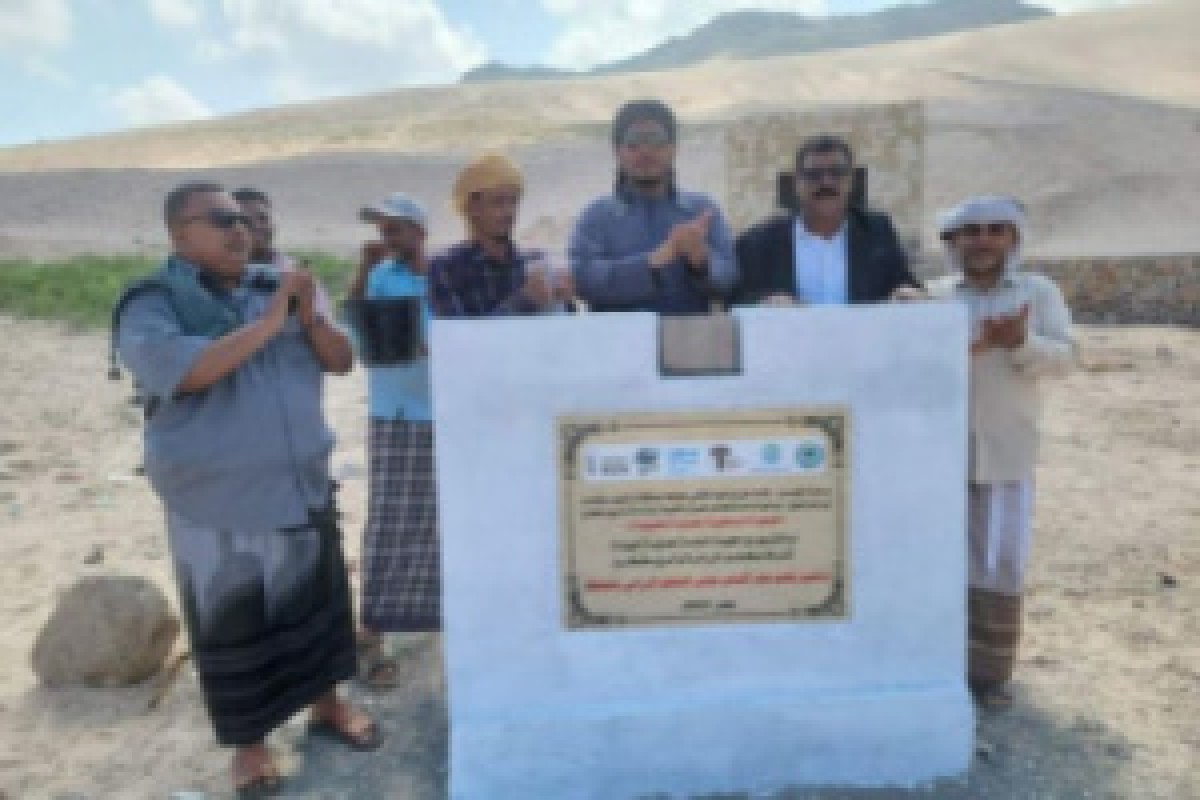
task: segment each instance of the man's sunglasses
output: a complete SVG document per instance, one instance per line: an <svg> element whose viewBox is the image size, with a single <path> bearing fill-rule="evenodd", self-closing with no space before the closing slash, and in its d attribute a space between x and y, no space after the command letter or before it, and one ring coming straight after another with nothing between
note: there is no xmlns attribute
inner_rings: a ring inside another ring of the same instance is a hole
<svg viewBox="0 0 1200 800"><path fill-rule="evenodd" d="M1004 235L1013 228L1009 223L999 222L986 224L974 223L967 223L958 228L954 233L964 235L968 237L979 237L985 233L990 236L997 237Z"/></svg>
<svg viewBox="0 0 1200 800"><path fill-rule="evenodd" d="M180 224L188 224L198 221L204 221L213 227L222 230L230 230L239 223L249 229L253 227L251 218L243 213L220 209L214 209L205 213L184 218L180 220Z"/></svg>
<svg viewBox="0 0 1200 800"><path fill-rule="evenodd" d="M665 131L657 130L638 130L636 131L631 131L624 136L621 141L622 145L626 147L651 146L659 147L664 146L670 143L670 137Z"/></svg>
<svg viewBox="0 0 1200 800"><path fill-rule="evenodd" d="M799 174L804 180L812 183L816 183L826 179L837 180L843 180L850 176L851 172L851 167L844 165L837 166L804 168L798 170Z"/></svg>

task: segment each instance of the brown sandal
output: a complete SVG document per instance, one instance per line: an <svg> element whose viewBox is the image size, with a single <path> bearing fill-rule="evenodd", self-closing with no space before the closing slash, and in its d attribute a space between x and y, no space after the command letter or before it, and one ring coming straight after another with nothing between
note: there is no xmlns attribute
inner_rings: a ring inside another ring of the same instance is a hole
<svg viewBox="0 0 1200 800"><path fill-rule="evenodd" d="M381 746L384 737L378 723L359 710L340 704L338 712L331 718L310 719L307 728L309 735L325 738L338 742L354 750L363 752L376 750ZM356 713L361 714L368 719L368 725L361 733L355 734L349 730L347 717Z"/></svg>
<svg viewBox="0 0 1200 800"><path fill-rule="evenodd" d="M359 677L364 686L372 690L381 691L395 689L400 685L399 666L398 660L384 652L382 638L365 638L360 638L358 645L359 667Z"/></svg>
<svg viewBox="0 0 1200 800"><path fill-rule="evenodd" d="M386 656L380 656L367 664L363 670L362 681L367 688L377 691L385 691L400 687L400 676L399 663L394 657Z"/></svg>
<svg viewBox="0 0 1200 800"><path fill-rule="evenodd" d="M283 789L283 780L277 769L275 762L268 753L266 760L253 770L253 774L246 773L240 774L235 764L234 771L234 796L239 800L253 800L276 796Z"/></svg>

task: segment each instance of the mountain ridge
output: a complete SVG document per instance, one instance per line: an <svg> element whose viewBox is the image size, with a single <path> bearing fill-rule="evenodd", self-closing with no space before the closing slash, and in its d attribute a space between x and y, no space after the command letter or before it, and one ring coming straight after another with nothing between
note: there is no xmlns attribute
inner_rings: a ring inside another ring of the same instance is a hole
<svg viewBox="0 0 1200 800"><path fill-rule="evenodd" d="M673 37L641 53L586 70L576 70L535 65L520 66L491 61L464 74L459 83L484 83L498 81L548 80L671 70L717 59L748 60L885 44L1051 17L1055 14L1020 0L937 0L928 4L895 6L874 12L817 17L793 12L749 10L723 13L685 35Z"/></svg>

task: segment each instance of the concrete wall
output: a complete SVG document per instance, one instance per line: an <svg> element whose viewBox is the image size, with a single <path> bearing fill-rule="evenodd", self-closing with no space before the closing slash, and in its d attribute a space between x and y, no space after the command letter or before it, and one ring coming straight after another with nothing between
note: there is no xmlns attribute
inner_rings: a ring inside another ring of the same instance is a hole
<svg viewBox="0 0 1200 800"><path fill-rule="evenodd" d="M664 792L673 797L744 791L764 797L788 786L839 784L862 786L908 785L963 772L971 760L973 719L965 684L965 513L966 317L950 305L812 309L804 314L757 308L741 312L742 375L667 379L658 372L657 318L650 314L561 316L538 319L442 320L434 323L433 393L438 422L437 458L450 725L450 796L456 800L614 800ZM703 624L575 631L564 624L556 422L561 415L829 407L845 407L851 416L849 450L850 619L817 623Z"/></svg>

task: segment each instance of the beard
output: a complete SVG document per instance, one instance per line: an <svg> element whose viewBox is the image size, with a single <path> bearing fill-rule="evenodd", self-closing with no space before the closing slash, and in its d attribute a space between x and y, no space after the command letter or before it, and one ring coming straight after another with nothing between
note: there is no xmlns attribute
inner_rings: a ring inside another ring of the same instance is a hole
<svg viewBox="0 0 1200 800"><path fill-rule="evenodd" d="M485 238L497 244L509 243L512 239L512 233L513 225L505 225L503 226L498 226L489 231L484 234Z"/></svg>
<svg viewBox="0 0 1200 800"><path fill-rule="evenodd" d="M411 264L416 260L418 253L418 248L410 245L402 245L393 248L393 253L397 260L402 263Z"/></svg>
<svg viewBox="0 0 1200 800"><path fill-rule="evenodd" d="M1006 262L1006 254L998 254L990 253L978 253L965 255L962 260L965 271L972 274L989 274L1003 270Z"/></svg>
<svg viewBox="0 0 1200 800"><path fill-rule="evenodd" d="M1000 280L1005 272L1006 264L1006 256L988 253L965 257L962 260L963 274L970 279L988 285Z"/></svg>
<svg viewBox="0 0 1200 800"><path fill-rule="evenodd" d="M674 171L670 168L660 172L646 171L635 171L628 168L618 167L617 182L632 188L640 193L654 193L660 191L665 187L670 186L674 179Z"/></svg>

